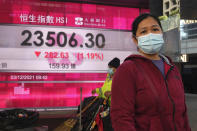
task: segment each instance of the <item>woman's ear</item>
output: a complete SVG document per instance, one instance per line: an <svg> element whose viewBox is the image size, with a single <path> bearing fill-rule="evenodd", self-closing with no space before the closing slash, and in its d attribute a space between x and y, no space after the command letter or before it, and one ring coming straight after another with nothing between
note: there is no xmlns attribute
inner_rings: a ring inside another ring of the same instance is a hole
<svg viewBox="0 0 197 131"><path fill-rule="evenodd" d="M137 45L135 46L138 46L138 42L136 36L133 35L132 38L133 42Z"/></svg>

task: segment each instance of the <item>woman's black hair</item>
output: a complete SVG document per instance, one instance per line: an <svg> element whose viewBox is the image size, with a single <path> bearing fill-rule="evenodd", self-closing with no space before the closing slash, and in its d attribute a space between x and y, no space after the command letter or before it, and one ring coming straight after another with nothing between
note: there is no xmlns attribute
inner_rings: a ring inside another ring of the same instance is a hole
<svg viewBox="0 0 197 131"><path fill-rule="evenodd" d="M136 36L136 34L138 27L139 23L143 20L149 17L151 17L156 20L162 30L162 28L161 23L159 19L155 16L151 14L147 13L145 13L140 15L134 20L134 22L132 24L132 30L133 36Z"/></svg>

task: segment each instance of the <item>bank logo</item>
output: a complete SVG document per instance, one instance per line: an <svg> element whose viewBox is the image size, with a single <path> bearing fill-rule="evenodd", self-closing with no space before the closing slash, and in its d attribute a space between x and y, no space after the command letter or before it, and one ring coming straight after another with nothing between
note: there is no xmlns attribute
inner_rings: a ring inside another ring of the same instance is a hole
<svg viewBox="0 0 197 131"><path fill-rule="evenodd" d="M83 18L81 17L75 17L75 24L78 25L83 25Z"/></svg>

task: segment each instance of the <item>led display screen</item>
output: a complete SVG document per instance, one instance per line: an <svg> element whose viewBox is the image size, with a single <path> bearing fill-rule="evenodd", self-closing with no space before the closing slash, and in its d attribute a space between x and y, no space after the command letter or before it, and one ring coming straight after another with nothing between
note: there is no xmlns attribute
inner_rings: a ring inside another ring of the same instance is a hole
<svg viewBox="0 0 197 131"><path fill-rule="evenodd" d="M148 12L148 10L110 6L78 3L62 2L50 2L38 0L0 0L0 73L0 108L12 108L16 107L33 108L45 108L76 107L80 102L80 88L82 88L82 98L91 96L91 91L96 88L101 87L106 78L108 62L115 57L117 57L123 62L124 58L137 50L131 39L132 35L131 31L131 24L138 15L143 12Z"/></svg>

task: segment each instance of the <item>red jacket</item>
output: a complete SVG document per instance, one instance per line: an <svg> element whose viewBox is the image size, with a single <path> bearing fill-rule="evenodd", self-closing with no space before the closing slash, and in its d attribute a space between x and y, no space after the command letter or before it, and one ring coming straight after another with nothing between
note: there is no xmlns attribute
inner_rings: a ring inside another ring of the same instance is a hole
<svg viewBox="0 0 197 131"><path fill-rule="evenodd" d="M111 118L113 127L115 131L190 131L187 114L185 101L184 90L181 77L179 71L167 57L162 56L164 60L165 79L159 69L152 63L152 61L140 55L130 55L124 62L117 70L113 78L112 87L111 112Z"/></svg>

